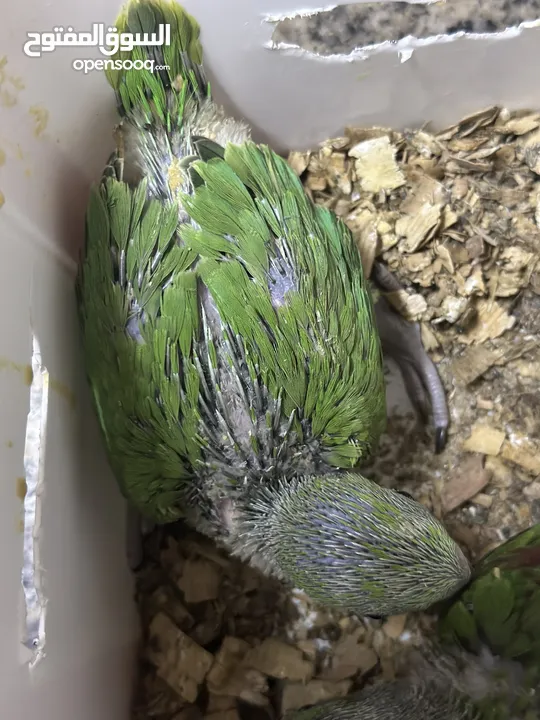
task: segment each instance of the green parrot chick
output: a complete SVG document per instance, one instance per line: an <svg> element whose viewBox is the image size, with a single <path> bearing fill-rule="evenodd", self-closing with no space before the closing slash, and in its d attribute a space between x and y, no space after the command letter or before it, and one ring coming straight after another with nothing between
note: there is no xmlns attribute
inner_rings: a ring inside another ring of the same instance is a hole
<svg viewBox="0 0 540 720"><path fill-rule="evenodd" d="M119 59L154 59L168 70L110 69L106 75L116 94L122 120L116 132L117 147L100 183L92 192L86 217L86 244L77 286L86 370L113 469L125 496L140 513L161 524L182 518L252 564L303 588L319 601L360 613L381 615L421 609L453 592L469 579L469 567L462 553L443 528L420 504L347 471L371 454L385 425L386 413L382 353L369 286L363 275L360 254L346 225L328 210L312 203L287 163L265 146L251 143L247 124L229 118L212 101L203 68L198 24L179 5L161 0L134 0L123 9L115 25L120 32L154 33L162 23L171 25L171 45L137 47Z"/></svg>

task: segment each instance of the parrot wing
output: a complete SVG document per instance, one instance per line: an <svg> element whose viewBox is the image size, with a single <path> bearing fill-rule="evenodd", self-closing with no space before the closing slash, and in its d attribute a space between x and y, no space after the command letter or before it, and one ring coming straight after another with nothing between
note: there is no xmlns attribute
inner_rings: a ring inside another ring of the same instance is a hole
<svg viewBox="0 0 540 720"><path fill-rule="evenodd" d="M110 166L100 186L93 189L86 220L86 249L78 280L79 306L89 378L112 463L124 492L144 512L162 521L182 514L180 509L196 489L190 481L199 470L228 469L233 478L275 467L292 446L316 444L317 457L331 466L350 467L369 454L385 423L385 395L382 357L369 289L362 272L360 256L347 227L326 209L312 205L287 163L267 148L250 143L220 149L200 137L197 141L200 155L212 155L210 160L197 160L185 168L194 180L194 194L181 197L189 222L179 222L179 206L149 197L145 179L134 188L121 181L118 161Z"/></svg>

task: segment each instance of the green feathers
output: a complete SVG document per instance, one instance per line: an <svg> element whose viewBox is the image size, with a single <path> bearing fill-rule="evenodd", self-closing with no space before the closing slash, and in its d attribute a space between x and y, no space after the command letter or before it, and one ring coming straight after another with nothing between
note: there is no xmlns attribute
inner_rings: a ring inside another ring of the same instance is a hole
<svg viewBox="0 0 540 720"><path fill-rule="evenodd" d="M180 357L189 355L198 324L195 276L186 272L196 256L188 249L175 244L175 232L178 222L176 210L146 198L146 183L142 182L135 191L113 178L108 178L92 192L87 215L86 257L80 269L78 288L86 360L95 402L113 466L124 492L142 511L150 514L158 521L170 520L181 515L180 505L187 499L185 484L191 472L187 470L199 459L200 447L196 442L198 391L198 375L195 366L184 359L180 369ZM137 320L143 313L148 321L141 323Z"/></svg>
<svg viewBox="0 0 540 720"><path fill-rule="evenodd" d="M148 61L168 69L107 69L107 78L116 93L122 121L116 132L117 147L98 187L92 190L86 218L86 245L77 280L77 294L87 374L111 463L123 493L142 513L161 523L181 518L258 567L304 589L318 601L364 614L390 614L419 609L455 594L470 577L469 563L438 521L416 502L342 469L351 469L372 453L385 426L385 389L381 348L369 285L363 274L360 256L347 226L329 211L312 203L286 162L267 147L251 143L246 125L229 118L212 102L204 75L198 24L179 5L161 0L131 0L116 21L119 32L155 33L160 25L170 25L171 45L139 47L111 58ZM462 705L466 692L449 692L446 682L421 685L397 683L363 696L360 704L340 700L333 715L312 710L311 718L457 720L481 710L483 719L508 718L498 711L511 699L516 709L537 709L528 690L538 682L539 628L538 530L534 530L484 559L464 591L447 607L441 621L441 639L451 647L479 658L487 646L490 656L525 667L524 692L496 691L495 713L480 703Z"/></svg>
<svg viewBox="0 0 540 720"><path fill-rule="evenodd" d="M510 660L532 655L540 666L540 526L534 526L503 544L484 557L475 569L471 582L463 592L442 615L440 623L440 635L447 643L459 643L469 651L478 652L483 645L487 644L493 653Z"/></svg>
<svg viewBox="0 0 540 720"><path fill-rule="evenodd" d="M169 25L171 42L160 46L137 46L128 52L120 50L110 57L112 61L152 61L153 66L151 70L145 66L141 69L106 68L105 73L107 79L117 94L121 115L127 115L134 109L142 111L147 118L154 117L171 129L171 120L182 118L186 96L209 96L210 90L202 69L202 48L199 38L199 25L179 4L165 0L130 0L122 10L116 21L117 32L143 33L157 33L160 25Z"/></svg>
<svg viewBox="0 0 540 720"><path fill-rule="evenodd" d="M239 335L249 348L248 367L253 381L259 373L272 398L283 397L282 412L288 418L293 412L309 424L311 433L321 439L321 456L332 466L352 467L372 449L385 424L385 393L380 345L375 330L371 299L363 277L359 256L347 229L332 213L309 202L297 178L284 161L266 148L247 143L241 146L228 145L222 158L194 164L193 168L204 181L191 198L184 197L184 206L201 230L188 229L181 234L185 243L204 257L197 270L234 335Z"/></svg>
<svg viewBox="0 0 540 720"><path fill-rule="evenodd" d="M470 576L467 561L439 523L416 503L352 474L337 475L335 470L352 468L372 453L385 426L386 409L382 354L369 285L363 274L360 254L346 225L328 210L312 203L287 163L265 146L253 144L244 125L226 117L210 98L202 69L197 24L179 6L159 0L133 0L116 21L119 31L153 33L161 23L171 25L171 46L134 48L131 59L154 58L170 70L113 70L107 76L117 94L123 119L116 133L117 147L99 187L93 190L87 213L86 248L76 283L87 373L112 465L123 493L140 511L160 523L181 518L257 566L299 585L324 602L371 615L417 609L452 594Z"/></svg>
<svg viewBox="0 0 540 720"><path fill-rule="evenodd" d="M487 555L478 563L470 583L459 596L442 614L439 624L439 633L444 647L462 647L468 652L479 655L487 651L499 659L503 669L494 674L492 690L488 696L477 701L484 720L503 720L509 716L509 710L516 714L528 712L527 719L533 720L540 717L540 700L534 690L540 686L540 525L536 525L511 539Z"/></svg>

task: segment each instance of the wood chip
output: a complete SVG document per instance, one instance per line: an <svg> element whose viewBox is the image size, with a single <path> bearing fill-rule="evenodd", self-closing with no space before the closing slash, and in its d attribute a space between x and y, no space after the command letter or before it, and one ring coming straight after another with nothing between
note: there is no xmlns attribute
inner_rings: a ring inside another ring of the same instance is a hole
<svg viewBox="0 0 540 720"><path fill-rule="evenodd" d="M156 665L158 675L169 684L180 697L189 702L194 702L197 698L199 686L205 678L213 662L213 656L195 643L184 633L176 627L172 621L162 613L158 613L151 623L149 628L151 643L148 649L148 659Z"/></svg>
<svg viewBox="0 0 540 720"><path fill-rule="evenodd" d="M475 504L485 508L490 508L493 503L493 497L487 494L483 493L479 493L470 500Z"/></svg>
<svg viewBox="0 0 540 720"><path fill-rule="evenodd" d="M426 244L434 235L441 221L441 217L442 205L425 203L414 216L404 216L397 221L396 226L396 231L398 235L404 238L400 243L400 247L404 253L413 253Z"/></svg>
<svg viewBox="0 0 540 720"><path fill-rule="evenodd" d="M398 290L397 292L385 293L385 297L396 310L406 319L412 322L418 321L422 317L427 307L426 299L420 294L411 294L404 290Z"/></svg>
<svg viewBox="0 0 540 720"><path fill-rule="evenodd" d="M486 424L478 424L472 428L471 434L464 444L463 449L471 452L482 453L488 455L498 455L500 451L505 438L505 433L499 429L490 426Z"/></svg>
<svg viewBox="0 0 540 720"><path fill-rule="evenodd" d="M444 513L448 513L454 510L469 500L480 492L489 482L491 476L489 472L484 466L482 455L476 454L471 456L463 458L459 466L455 468L444 486L441 499Z"/></svg>
<svg viewBox="0 0 540 720"><path fill-rule="evenodd" d="M230 709L224 712L222 711L215 713L205 714L204 720L242 720L236 708Z"/></svg>
<svg viewBox="0 0 540 720"><path fill-rule="evenodd" d="M290 152L288 158L288 163L297 175L297 176L301 176L308 166L310 160L311 154L310 152Z"/></svg>
<svg viewBox="0 0 540 720"><path fill-rule="evenodd" d="M333 682L321 680L312 680L306 684L289 682L285 685L282 697L281 707L284 713L289 711L298 709L331 699L345 696L351 688L352 684L351 680L345 680L338 682Z"/></svg>
<svg viewBox="0 0 540 720"><path fill-rule="evenodd" d="M365 191L375 193L381 190L393 190L405 184L405 179L396 162L396 151L388 136L383 136L378 138L364 141L357 144L348 151L349 156L356 158L355 167L356 173L359 179L361 188Z"/></svg>
<svg viewBox="0 0 540 720"><path fill-rule="evenodd" d="M482 343L490 339L494 339L499 337L514 326L516 320L508 311L504 306L497 302L486 299L481 299L476 303L477 319L475 324L465 337L466 342Z"/></svg>
<svg viewBox="0 0 540 720"><path fill-rule="evenodd" d="M329 664L319 675L319 679L335 682L341 681L359 674L362 675L372 670L377 664L379 660L377 653L370 647L366 645L360 640L364 633L363 628L358 631L350 635L346 635L334 646Z"/></svg>
<svg viewBox="0 0 540 720"><path fill-rule="evenodd" d="M302 652L297 648L274 638L266 638L261 645L250 650L245 659L245 664L271 677L305 682L314 675L314 667L312 662L304 658Z"/></svg>
<svg viewBox="0 0 540 720"><path fill-rule="evenodd" d="M253 705L266 705L268 701L266 695L268 691L268 683L264 674L248 665L245 660L251 648L250 644L238 638L230 637L225 637L219 650L216 655L214 663L207 677L207 686L210 693L221 696L229 696L242 699Z"/></svg>
<svg viewBox="0 0 540 720"><path fill-rule="evenodd" d="M535 442L526 437L520 437L514 435L509 438L502 448L501 454L504 459L516 464L520 466L528 472L536 475L540 474L540 449Z"/></svg>
<svg viewBox="0 0 540 720"><path fill-rule="evenodd" d="M407 619L407 614L392 616L383 624L382 629L385 634L389 637L393 639L397 639L404 631Z"/></svg>
<svg viewBox="0 0 540 720"><path fill-rule="evenodd" d="M216 599L219 594L220 582L221 576L214 563L204 560L187 560L184 565L181 578L178 582L179 587L183 592L186 603L198 603Z"/></svg>
<svg viewBox="0 0 540 720"><path fill-rule="evenodd" d="M467 386L475 381L491 368L500 359L500 352L483 346L474 346L464 349L460 356L454 359L451 366L452 372L458 383L463 386Z"/></svg>

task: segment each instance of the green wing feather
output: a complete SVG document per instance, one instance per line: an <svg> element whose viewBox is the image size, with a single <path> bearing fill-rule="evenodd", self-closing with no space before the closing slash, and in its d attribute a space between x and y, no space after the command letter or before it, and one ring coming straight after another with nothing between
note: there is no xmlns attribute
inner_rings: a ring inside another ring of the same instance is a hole
<svg viewBox="0 0 540 720"><path fill-rule="evenodd" d="M283 159L265 147L249 143L239 146L228 145L223 158L193 164L204 183L192 197L184 197L185 208L201 229L191 229L181 235L188 246L200 253L201 261L196 270L210 291L224 322L244 340L250 376L254 379L260 375L273 398L283 394L283 414L288 417L294 412L309 421L312 434L322 442L324 459L332 466L351 467L370 452L385 424L385 395L381 353L369 290L363 277L360 256L345 225L326 209L314 206L305 195L300 183ZM267 281L272 262L279 257L296 281L278 308L272 302L272 284Z"/></svg>
<svg viewBox="0 0 540 720"><path fill-rule="evenodd" d="M188 270L195 257L192 251L176 244L177 209L146 198L146 182L133 189L114 178L107 177L91 194L86 221L86 255L77 281L86 361L95 403L104 433L111 461L124 493L132 499L155 508L160 520L161 508L166 518L186 497L186 483L200 454L200 444L196 441L198 418L198 373L190 357L199 322L196 297L196 276ZM146 322L137 324L131 335L127 330L134 319L130 310L134 301L146 315Z"/></svg>

